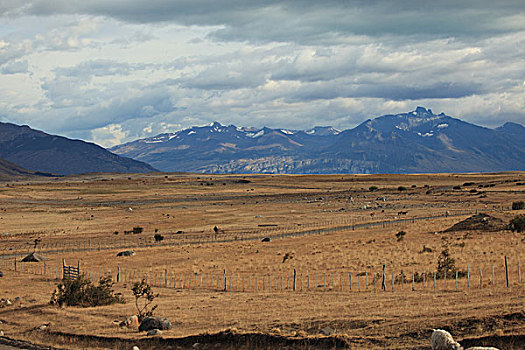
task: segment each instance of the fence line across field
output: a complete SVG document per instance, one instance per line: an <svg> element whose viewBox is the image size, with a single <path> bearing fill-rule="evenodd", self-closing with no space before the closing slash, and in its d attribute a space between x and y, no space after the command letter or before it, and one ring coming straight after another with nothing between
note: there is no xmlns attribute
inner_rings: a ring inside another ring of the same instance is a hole
<svg viewBox="0 0 525 350"><path fill-rule="evenodd" d="M305 236L348 230L356 230L375 227L392 227L397 225L442 218L470 215L479 213L477 209L473 210L461 210L447 211L442 214L425 216L401 218L379 221L365 222L371 217L361 217L319 222L299 226L289 225L282 227L271 227L263 229L244 230L218 234L195 234L181 235L173 234L171 239L157 243L147 242L140 242L128 240L123 242L115 239L90 239L80 242L59 242L43 243L36 250L41 253L55 253L108 250L116 249L142 248L163 246L196 245L256 240L267 237L271 239L279 238ZM9 246L9 253L0 254L0 258L7 258L30 251L30 244L25 244L20 250Z"/></svg>
<svg viewBox="0 0 525 350"><path fill-rule="evenodd" d="M294 269L288 273L272 274L230 272L225 270L221 271L194 273L174 273L166 269L159 271L142 271L131 269L123 269L118 266L112 269L100 269L80 268L80 262L77 267L65 265L64 260L61 266L50 266L46 263L23 263L10 260L0 260L0 267L5 270L15 270L24 273L54 277L57 281L66 278L68 268L77 268L76 273L84 275L96 283L102 277L111 276L116 284L129 284L144 280L154 287L183 289L184 290L205 290L229 292L262 293L306 292L346 292L350 293L361 292L418 292L462 291L472 289L482 289L500 287L525 287L521 272L521 265L519 261L511 265L505 256L502 277L498 278L494 264L473 269L468 264L462 277L457 272L450 274L432 272L410 273L389 271L384 267L375 271L366 271L358 273L350 271L324 272L301 272ZM492 279L486 280L487 270ZM479 274L472 273L479 269Z"/></svg>

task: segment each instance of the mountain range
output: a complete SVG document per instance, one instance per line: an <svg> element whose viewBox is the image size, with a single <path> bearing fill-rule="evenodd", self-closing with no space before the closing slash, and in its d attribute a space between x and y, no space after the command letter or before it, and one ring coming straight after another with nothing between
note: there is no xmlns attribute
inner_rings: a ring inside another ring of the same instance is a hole
<svg viewBox="0 0 525 350"><path fill-rule="evenodd" d="M79 140L74 140L32 129L28 126L20 126L13 124L0 122L0 174L7 176L28 174L51 173L59 175L66 175L93 172L102 172L139 173L157 171L153 167L140 161L135 160L116 155L97 145Z"/></svg>
<svg viewBox="0 0 525 350"><path fill-rule="evenodd" d="M110 148L111 152L148 163L163 171L201 172L210 173L299 173L308 174L331 173L421 173L444 172L475 172L525 170L525 127L516 123L508 123L495 129L478 126L443 114L436 115L429 109L417 106L416 110L407 113L387 115L368 120L354 128L342 131L329 127L316 127L310 130L296 130L226 126L216 122L206 126L201 126L138 140Z"/></svg>

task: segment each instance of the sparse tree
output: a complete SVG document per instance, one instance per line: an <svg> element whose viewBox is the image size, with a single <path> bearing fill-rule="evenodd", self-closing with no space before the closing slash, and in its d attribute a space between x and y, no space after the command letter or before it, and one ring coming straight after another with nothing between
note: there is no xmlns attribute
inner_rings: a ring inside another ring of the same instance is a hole
<svg viewBox="0 0 525 350"><path fill-rule="evenodd" d="M135 304L137 309L139 322L141 322L145 317L152 316L154 311L159 305L151 305L156 297L159 295L154 293L151 286L143 279L139 282L135 282L132 288L132 292L135 298Z"/></svg>

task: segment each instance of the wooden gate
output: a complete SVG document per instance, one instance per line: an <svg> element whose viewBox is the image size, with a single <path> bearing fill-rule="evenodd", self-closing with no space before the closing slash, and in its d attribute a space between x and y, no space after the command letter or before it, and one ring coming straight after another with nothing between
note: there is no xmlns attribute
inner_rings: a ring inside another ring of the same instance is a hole
<svg viewBox="0 0 525 350"><path fill-rule="evenodd" d="M80 264L79 260L78 260L76 268L75 266L67 266L64 258L63 260L63 278L64 280L71 279L77 279L80 275Z"/></svg>

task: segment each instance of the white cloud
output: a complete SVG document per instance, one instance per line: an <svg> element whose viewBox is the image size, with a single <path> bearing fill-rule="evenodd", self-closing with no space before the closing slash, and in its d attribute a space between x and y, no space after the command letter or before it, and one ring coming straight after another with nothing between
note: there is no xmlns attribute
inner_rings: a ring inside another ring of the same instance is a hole
<svg viewBox="0 0 525 350"><path fill-rule="evenodd" d="M101 1L56 0L43 1L0 2L0 114L4 120L27 124L47 131L95 141L107 145L216 120L229 124L308 129L315 125L332 125L340 129L352 127L366 119L386 113L404 112L421 105L488 126L497 126L508 120L525 123L523 69L525 62L525 6L522 1L493 2L455 1L426 2L417 6L410 1L276 1L265 2L230 0L215 2L200 0L185 1L155 0Z"/></svg>

